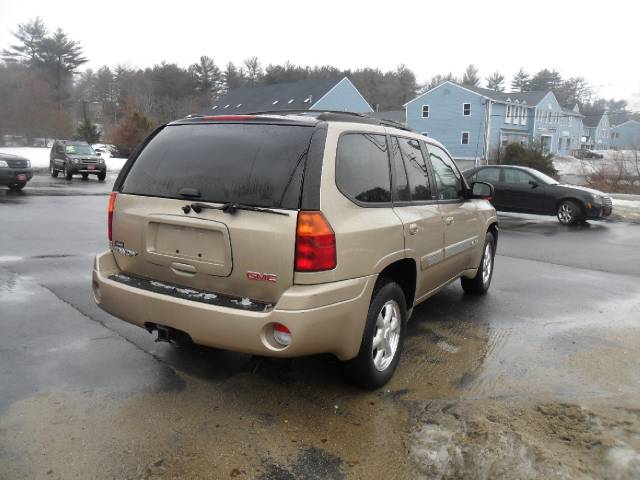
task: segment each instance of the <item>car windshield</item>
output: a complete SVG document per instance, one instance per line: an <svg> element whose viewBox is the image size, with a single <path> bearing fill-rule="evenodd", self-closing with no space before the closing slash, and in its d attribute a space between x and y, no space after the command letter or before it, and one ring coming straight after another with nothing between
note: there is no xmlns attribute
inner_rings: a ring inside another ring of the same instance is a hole
<svg viewBox="0 0 640 480"><path fill-rule="evenodd" d="M551 177L541 172L533 170L534 171L531 171L532 175L536 177L538 179L543 183L549 185L556 185L560 183Z"/></svg>
<svg viewBox="0 0 640 480"><path fill-rule="evenodd" d="M65 145L65 153L72 155L95 155L95 151L93 149L90 145L84 145L80 144L76 145L70 144L72 145Z"/></svg>

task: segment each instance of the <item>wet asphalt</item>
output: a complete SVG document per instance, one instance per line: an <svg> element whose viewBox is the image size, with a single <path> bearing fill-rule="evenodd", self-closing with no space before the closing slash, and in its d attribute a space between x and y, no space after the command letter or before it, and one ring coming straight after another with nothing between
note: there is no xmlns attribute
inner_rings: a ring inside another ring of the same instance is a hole
<svg viewBox="0 0 640 480"><path fill-rule="evenodd" d="M341 376L340 363L328 355L284 361L271 360L192 346L180 349L154 341L152 336L99 310L90 297L90 277L93 255L106 249L106 208L113 175L106 182L56 179L37 175L24 191L16 194L0 187L0 478L491 478L530 478L560 471L567 478L592 478L615 470L617 478L637 478L640 463L640 225L595 220L577 227L563 227L552 217L501 215L496 268L490 293L483 297L465 297L457 281L416 309L410 323L403 358L392 382L377 392L363 392L348 386ZM515 466L505 448L497 449L487 467L487 442L494 446L515 434L506 444L523 444L515 457L530 456ZM581 422L571 407L604 421ZM567 417L569 433L558 434ZM537 428L551 417L549 431ZM595 433L594 424L609 426ZM534 412L529 423L524 412Z"/></svg>

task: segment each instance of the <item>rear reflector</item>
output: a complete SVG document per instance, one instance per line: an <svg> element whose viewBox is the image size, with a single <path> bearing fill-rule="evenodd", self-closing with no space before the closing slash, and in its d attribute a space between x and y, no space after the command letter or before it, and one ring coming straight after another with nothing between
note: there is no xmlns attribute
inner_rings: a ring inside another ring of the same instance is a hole
<svg viewBox="0 0 640 480"><path fill-rule="evenodd" d="M110 243L112 240L112 230L113 216L115 205L117 192L111 192L110 195L108 205L108 239Z"/></svg>
<svg viewBox="0 0 640 480"><path fill-rule="evenodd" d="M282 324L276 323L273 327L273 332L274 340L280 345L285 347L291 344L291 334L288 328Z"/></svg>
<svg viewBox="0 0 640 480"><path fill-rule="evenodd" d="M336 244L334 231L321 212L317 211L302 211L298 213L295 255L295 270L299 272L316 272L334 269L336 266Z"/></svg>

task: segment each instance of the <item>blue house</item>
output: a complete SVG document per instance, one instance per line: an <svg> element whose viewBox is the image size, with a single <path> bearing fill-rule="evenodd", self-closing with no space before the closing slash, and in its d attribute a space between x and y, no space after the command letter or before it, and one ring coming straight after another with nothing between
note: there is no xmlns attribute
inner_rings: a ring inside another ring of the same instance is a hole
<svg viewBox="0 0 640 480"><path fill-rule="evenodd" d="M587 115L582 122L584 122L582 147L585 148L595 150L602 150L609 149L610 135L610 126L608 116L606 112L602 112L597 114Z"/></svg>
<svg viewBox="0 0 640 480"><path fill-rule="evenodd" d="M633 120L628 120L620 124L610 128L610 144L612 148L621 150L623 149L632 150L640 150L640 122Z"/></svg>
<svg viewBox="0 0 640 480"><path fill-rule="evenodd" d="M582 129L582 115L575 109L562 108L552 91L522 92L505 93L446 81L417 97L406 104L406 122L408 126L443 143L458 162L466 166L497 158L501 147L514 142L526 145L532 142L539 142L550 153L568 154L579 146Z"/></svg>
<svg viewBox="0 0 640 480"><path fill-rule="evenodd" d="M304 110L334 110L364 113L373 112L372 108L349 79L345 77L341 79L325 80L308 80L286 83L262 85L251 87L245 87L233 90L215 100L212 106L206 113L211 115L224 114L240 114L264 111Z"/></svg>

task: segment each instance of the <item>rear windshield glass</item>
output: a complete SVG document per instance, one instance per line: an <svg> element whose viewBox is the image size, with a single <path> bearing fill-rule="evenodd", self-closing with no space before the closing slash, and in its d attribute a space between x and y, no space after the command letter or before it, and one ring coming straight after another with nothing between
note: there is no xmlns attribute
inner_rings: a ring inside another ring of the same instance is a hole
<svg viewBox="0 0 640 480"><path fill-rule="evenodd" d="M314 128L305 126L242 124L198 124L168 126L158 133L144 149L132 166L122 186L122 193L171 198L194 199L180 194L198 192L197 200L220 203L233 202L257 206L293 209L298 209L305 161Z"/></svg>

